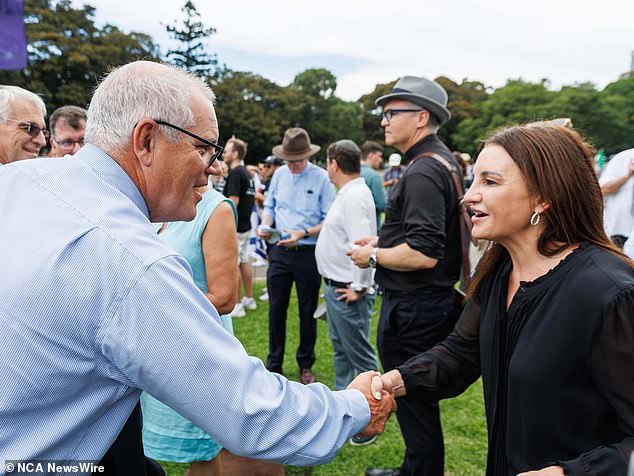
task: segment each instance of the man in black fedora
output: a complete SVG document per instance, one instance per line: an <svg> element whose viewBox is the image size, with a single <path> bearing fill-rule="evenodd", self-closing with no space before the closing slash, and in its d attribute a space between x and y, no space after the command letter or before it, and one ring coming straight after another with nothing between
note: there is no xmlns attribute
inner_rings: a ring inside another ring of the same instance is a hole
<svg viewBox="0 0 634 476"><path fill-rule="evenodd" d="M453 328L459 311L453 292L453 286L459 278L461 259L459 216L452 176L445 165L430 155L435 153L453 165L453 154L436 135L438 128L450 118L445 90L436 82L420 77L405 76L398 81L391 92L377 99L377 104L383 107L382 125L386 143L403 153L407 169L395 188L386 210L385 221L377 239L368 239L364 246L353 251L351 255L356 264L361 267L376 266L376 281L383 287L383 297L377 337L377 344L384 371L389 371L444 339ZM438 404L422 403L408 396L398 399L398 418L406 446L404 461L400 469L368 469L367 476L392 475L443 476L444 449Z"/></svg>
<svg viewBox="0 0 634 476"><path fill-rule="evenodd" d="M321 147L311 143L308 132L301 128L290 128L284 134L282 145L274 146L272 154L288 163L278 169L273 177L264 204L262 223L258 230L259 237L268 240L272 237L269 226L274 223L277 230L282 232L281 239L270 249L267 273L267 285L269 296L269 353L266 364L267 369L281 374L284 355L287 311L292 287L294 282L297 290L300 324L300 341L296 356L300 371L300 381L305 384L313 383L315 379L311 369L315 361L316 323L313 315L316 308L321 281L315 259L315 244L327 212L335 197L335 192L326 171L308 161Z"/></svg>

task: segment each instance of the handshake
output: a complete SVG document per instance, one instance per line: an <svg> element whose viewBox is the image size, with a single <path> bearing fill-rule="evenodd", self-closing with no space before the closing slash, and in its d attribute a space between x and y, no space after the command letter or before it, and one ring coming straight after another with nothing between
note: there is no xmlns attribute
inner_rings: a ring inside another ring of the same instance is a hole
<svg viewBox="0 0 634 476"><path fill-rule="evenodd" d="M394 398L405 394L403 380L398 370L393 370L382 375L378 372L374 371L370 371L359 374L347 387L349 389L357 389L366 397L370 410L370 421L360 434L370 436L383 432L387 421L391 413L397 410L397 406Z"/></svg>

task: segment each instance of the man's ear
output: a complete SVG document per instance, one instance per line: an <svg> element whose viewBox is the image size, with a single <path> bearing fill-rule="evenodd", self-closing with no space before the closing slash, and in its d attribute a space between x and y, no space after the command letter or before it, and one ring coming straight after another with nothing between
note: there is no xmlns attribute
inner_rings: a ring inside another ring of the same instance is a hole
<svg viewBox="0 0 634 476"><path fill-rule="evenodd" d="M142 165L147 166L151 165L153 157L153 151L155 144L156 129L158 126L155 122L149 119L142 119L135 127L133 133L132 142L134 153L137 158Z"/></svg>
<svg viewBox="0 0 634 476"><path fill-rule="evenodd" d="M431 116L429 111L424 110L424 109L417 113L418 115L418 122L417 126L422 128L428 126L430 121Z"/></svg>

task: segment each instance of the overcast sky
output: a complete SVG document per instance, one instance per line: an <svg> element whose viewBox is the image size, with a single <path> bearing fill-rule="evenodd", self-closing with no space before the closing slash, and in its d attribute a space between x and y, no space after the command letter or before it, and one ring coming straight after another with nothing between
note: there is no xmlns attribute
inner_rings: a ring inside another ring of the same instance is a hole
<svg viewBox="0 0 634 476"><path fill-rule="evenodd" d="M404 75L434 76L444 75L459 82L464 78L481 81L490 86L502 86L510 77L534 81L549 78L552 89L587 80L602 88L631 67L631 52L634 48L634 0L448 0L444 1L404 0L267 0L193 0L205 24L218 30L208 43L210 53L216 53L220 62L235 70L252 71L283 85L289 84L297 73L312 67L324 67L333 72L338 80L337 95L351 101L373 90L376 83L385 83ZM180 10L185 0L133 0L126 2L107 0L73 0L76 5L87 3L96 7L97 24L112 23L127 32L134 30L149 33L165 50L170 41L162 24L184 17Z"/></svg>

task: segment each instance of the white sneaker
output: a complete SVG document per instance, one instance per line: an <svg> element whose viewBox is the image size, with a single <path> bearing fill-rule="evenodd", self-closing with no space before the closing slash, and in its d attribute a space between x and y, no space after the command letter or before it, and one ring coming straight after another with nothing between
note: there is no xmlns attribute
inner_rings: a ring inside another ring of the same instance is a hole
<svg viewBox="0 0 634 476"><path fill-rule="evenodd" d="M268 292L264 292L258 299L261 301L268 301L269 299L269 297Z"/></svg>
<svg viewBox="0 0 634 476"><path fill-rule="evenodd" d="M245 296L244 298L243 296L241 303L243 307L249 310L254 310L257 308L257 304L253 298L249 298Z"/></svg>
<svg viewBox="0 0 634 476"><path fill-rule="evenodd" d="M327 314L327 307L325 302L321 302L316 309L313 315L314 319L318 319L327 320L326 316Z"/></svg>
<svg viewBox="0 0 634 476"><path fill-rule="evenodd" d="M244 307L242 303L238 303L231 312L230 314L232 318L241 318L246 316L246 313Z"/></svg>

